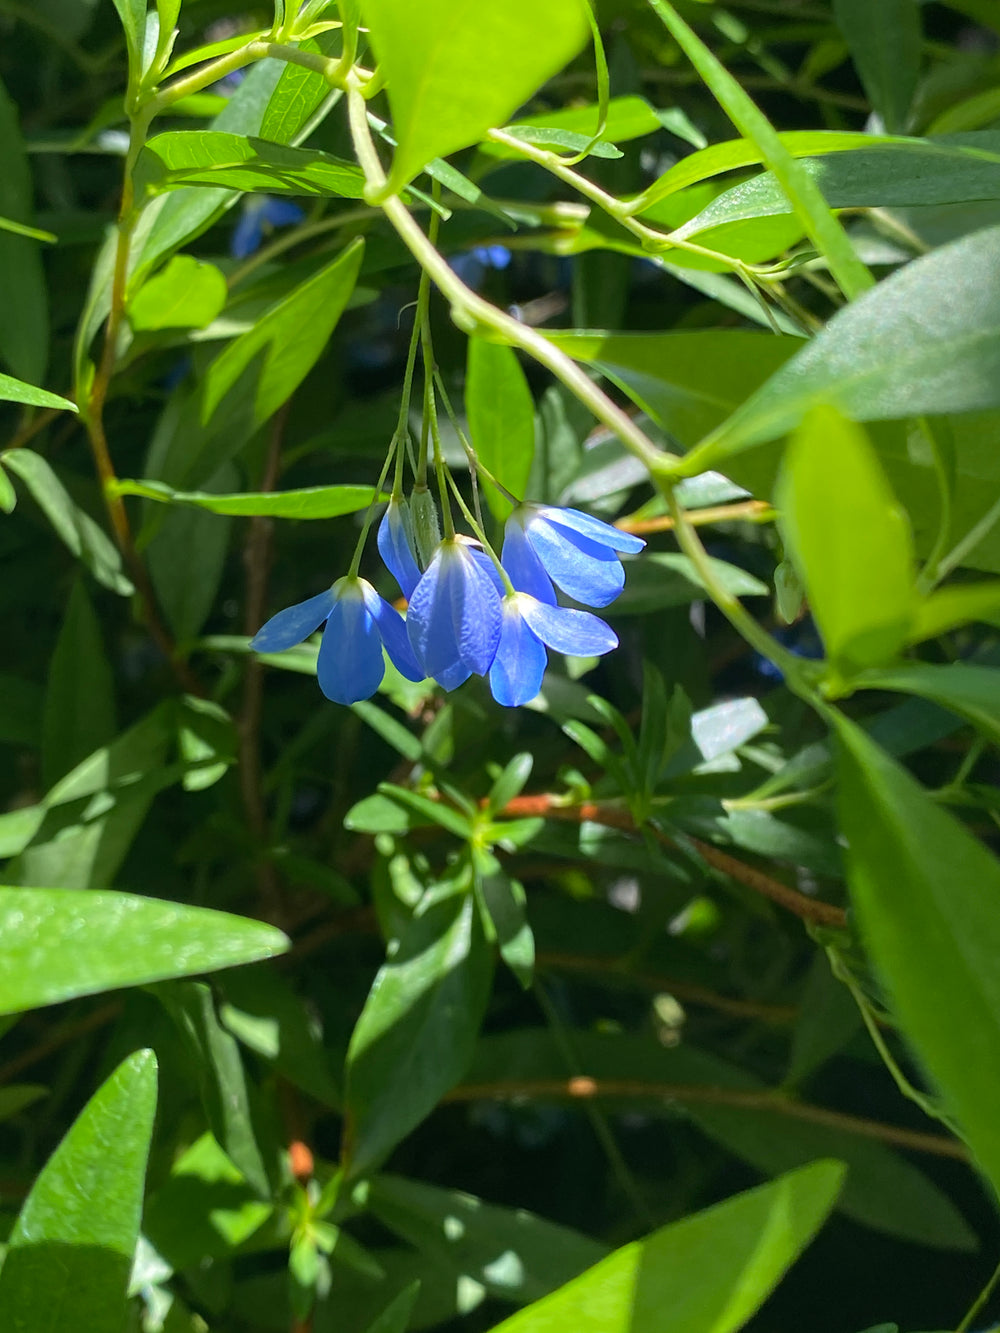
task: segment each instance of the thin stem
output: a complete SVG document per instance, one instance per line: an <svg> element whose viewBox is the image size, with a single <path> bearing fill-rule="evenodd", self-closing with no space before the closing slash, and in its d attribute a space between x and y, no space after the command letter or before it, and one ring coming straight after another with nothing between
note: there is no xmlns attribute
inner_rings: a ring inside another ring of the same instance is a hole
<svg viewBox="0 0 1000 1333"><path fill-rule="evenodd" d="M455 1087L441 1099L445 1103L491 1100L516 1100L534 1097L573 1101L598 1098L651 1099L680 1103L729 1106L776 1113L906 1149L966 1162L970 1159L963 1144L947 1136L923 1133L792 1099L780 1091L736 1089L732 1088L578 1075L569 1079L506 1079Z"/></svg>
<svg viewBox="0 0 1000 1333"><path fill-rule="evenodd" d="M686 511L687 521L692 527L707 526L719 523L736 522L768 523L774 521L777 511L766 501L750 500L738 503L706 507L700 510ZM635 534L645 534L675 530L676 524L673 515L660 515L648 518L640 518L633 516L626 516L615 521L614 526L623 531Z"/></svg>
<svg viewBox="0 0 1000 1333"><path fill-rule="evenodd" d="M1000 1262L956 1329L956 1333L968 1333L979 1314L990 1298L1000 1281L1000 1264Z"/></svg>
<svg viewBox="0 0 1000 1333"><path fill-rule="evenodd" d="M485 330L500 334L507 342L522 349L550 371L656 475L669 473L677 457L662 450L564 353L541 334L504 313L467 287L432 245L398 195L385 195L386 179L368 126L365 101L357 89L348 91L349 116L356 155L368 182L367 198L381 206L391 225L452 307L452 316L457 325L470 334Z"/></svg>
<svg viewBox="0 0 1000 1333"><path fill-rule="evenodd" d="M935 582L940 582L974 550L1000 520L1000 499L998 499L986 513L952 549L948 554L939 560L935 574Z"/></svg>
<svg viewBox="0 0 1000 1333"><path fill-rule="evenodd" d="M384 484L402 443L398 438L394 435L376 485L374 496L366 512L348 571L347 577L356 579L370 529Z"/></svg>

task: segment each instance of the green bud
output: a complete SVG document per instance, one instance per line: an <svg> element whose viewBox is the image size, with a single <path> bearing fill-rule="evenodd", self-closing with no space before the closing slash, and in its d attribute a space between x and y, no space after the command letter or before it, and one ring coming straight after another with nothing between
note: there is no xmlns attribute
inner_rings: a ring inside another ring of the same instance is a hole
<svg viewBox="0 0 1000 1333"><path fill-rule="evenodd" d="M411 515L418 556L423 567L429 565L441 540L441 534L437 507L429 490L425 487L414 489L411 496Z"/></svg>

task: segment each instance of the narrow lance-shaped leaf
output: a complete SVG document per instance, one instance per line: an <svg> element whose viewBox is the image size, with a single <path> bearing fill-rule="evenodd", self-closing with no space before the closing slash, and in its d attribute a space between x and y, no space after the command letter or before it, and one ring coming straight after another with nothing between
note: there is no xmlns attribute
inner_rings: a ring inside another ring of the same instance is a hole
<svg viewBox="0 0 1000 1333"><path fill-rule="evenodd" d="M911 102L917 86L921 53L921 20L918 0L880 0L876 5L864 0L833 0L834 18L848 44L852 58L869 99L890 132L898 132L905 128Z"/></svg>
<svg viewBox="0 0 1000 1333"><path fill-rule="evenodd" d="M725 458L785 434L818 402L830 403L857 422L933 414L958 413L1000 406L1000 226L977 231L911 262L832 317L824 329L683 460L683 470L691 475L720 465Z"/></svg>
<svg viewBox="0 0 1000 1333"><path fill-rule="evenodd" d="M914 610L912 543L906 518L894 497L864 431L832 408L816 407L807 415L788 448L778 489L780 520L786 543L807 590L810 605L831 660L843 671L880 664L894 657L906 640Z"/></svg>
<svg viewBox="0 0 1000 1333"><path fill-rule="evenodd" d="M835 1202L845 1172L840 1162L820 1161L663 1228L620 1249L549 1296L519 1312L498 1326L494 1333L656 1333L733 1333L743 1326L817 1232Z"/></svg>
<svg viewBox="0 0 1000 1333"><path fill-rule="evenodd" d="M44 378L48 357L49 325L47 295L38 239L4 228L0 233L0 336L0 361L19 378L33 381ZM32 180L16 106L4 87L0 83L0 215L17 223L30 224L32 220Z"/></svg>
<svg viewBox="0 0 1000 1333"><path fill-rule="evenodd" d="M125 1319L127 1286L139 1233L145 1172L156 1106L157 1062L152 1050L141 1050L127 1058L89 1101L40 1173L16 1221L0 1278L0 1326L12 1333L45 1333L70 1326L92 1333L121 1333Z"/></svg>
<svg viewBox="0 0 1000 1333"><path fill-rule="evenodd" d="M219 494L177 491L162 482L123 479L114 486L119 494L139 496L162 503L194 506L219 515L244 516L263 516L301 520L337 517L364 509L376 500L389 498L370 486L346 484L286 491Z"/></svg>
<svg viewBox="0 0 1000 1333"><path fill-rule="evenodd" d="M7 375L0 374L0 399L32 406L61 410L78 411L77 405L70 400Z"/></svg>
<svg viewBox="0 0 1000 1333"><path fill-rule="evenodd" d="M93 890L86 893L60 888L4 888L0 888L0 934L3 940L3 970L0 979L0 1013L15 1013L100 991L211 971L274 956L289 947L285 935L270 925L217 911L112 891Z"/></svg>
<svg viewBox="0 0 1000 1333"><path fill-rule="evenodd" d="M493 0L487 5L469 5L466 0L424 0L418 7L409 0L362 0L361 9L379 65L385 74L397 143L389 184L397 191L430 161L480 141L488 129L505 124L513 113L580 50L589 31L581 0L536 0L528 12L521 0Z"/></svg>
<svg viewBox="0 0 1000 1333"><path fill-rule="evenodd" d="M533 399L525 376L513 348L473 337L469 342L465 397L471 442L482 463L517 499L524 499L535 447ZM483 490L491 511L501 519L511 512L511 504L487 481Z"/></svg>
<svg viewBox="0 0 1000 1333"><path fill-rule="evenodd" d="M829 711L839 742L838 801L841 824L847 843L848 883L862 932L901 1029L944 1096L986 1177L1000 1191L1000 1130L994 1108L1000 1103L1000 975L995 962L1000 953L1000 862L902 768L841 713Z"/></svg>
<svg viewBox="0 0 1000 1333"><path fill-rule="evenodd" d="M207 423L228 391L257 357L262 358L254 396L253 417L255 425L264 422L290 397L321 354L353 291L364 251L364 241L358 237L332 261L267 312L257 324L224 350L208 369L202 404L202 420Z"/></svg>

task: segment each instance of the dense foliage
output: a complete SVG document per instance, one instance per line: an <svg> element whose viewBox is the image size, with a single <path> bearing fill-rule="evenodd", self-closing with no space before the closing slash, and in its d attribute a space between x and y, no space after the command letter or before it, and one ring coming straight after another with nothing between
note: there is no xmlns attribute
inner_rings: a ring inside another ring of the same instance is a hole
<svg viewBox="0 0 1000 1333"><path fill-rule="evenodd" d="M431 1328L539 1333L885 1333L985 1329L998 1317L1000 1147L1000 6L985 0L413 0L112 0L0 0L0 537L4 655L0 680L1 1333L392 1333Z"/></svg>

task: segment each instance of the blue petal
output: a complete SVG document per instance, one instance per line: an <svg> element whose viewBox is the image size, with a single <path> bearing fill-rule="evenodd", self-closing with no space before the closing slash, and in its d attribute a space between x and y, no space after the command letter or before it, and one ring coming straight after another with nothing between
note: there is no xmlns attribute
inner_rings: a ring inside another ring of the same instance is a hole
<svg viewBox="0 0 1000 1333"><path fill-rule="evenodd" d="M479 567L470 550L454 540L444 540L418 584L410 601L406 624L411 645L426 674L432 676L448 690L472 673L484 675L491 665L500 635L501 609L500 597L487 574Z"/></svg>
<svg viewBox="0 0 1000 1333"><path fill-rule="evenodd" d="M489 579L501 599L506 595L507 589L492 559L477 547L465 545L465 549L472 558L476 565Z"/></svg>
<svg viewBox="0 0 1000 1333"><path fill-rule="evenodd" d="M305 601L282 610L265 623L250 642L250 648L257 652L279 652L297 645L309 637L330 614L336 599L335 588L330 588Z"/></svg>
<svg viewBox="0 0 1000 1333"><path fill-rule="evenodd" d="M263 240L263 225L259 208L252 208L248 206L243 211L234 228L230 238L230 254L236 258L245 258L257 250Z"/></svg>
<svg viewBox="0 0 1000 1333"><path fill-rule="evenodd" d="M528 541L524 528L515 518L509 518L505 526L502 563L515 589L529 594L541 601L555 605L555 596L552 583L544 567Z"/></svg>
<svg viewBox="0 0 1000 1333"><path fill-rule="evenodd" d="M360 580L365 606L375 624L384 646L394 665L408 679L415 682L424 680L424 674L416 660L407 634L406 623L396 610L380 596L371 584L364 580Z"/></svg>
<svg viewBox="0 0 1000 1333"><path fill-rule="evenodd" d="M489 677L491 690L496 701L504 706L515 707L527 703L540 691L548 656L543 645L521 617L521 598L508 598L504 601L501 636Z"/></svg>
<svg viewBox="0 0 1000 1333"><path fill-rule="evenodd" d="M622 553L636 554L646 546L644 539L632 534L626 533L617 528L579 510L549 506L539 506L534 508L535 513L557 527L581 535L590 541Z"/></svg>
<svg viewBox="0 0 1000 1333"><path fill-rule="evenodd" d="M405 502L392 499L389 503L377 533L377 546L385 564L396 580L407 599L411 598L421 575L414 553L414 545L410 515Z"/></svg>
<svg viewBox="0 0 1000 1333"><path fill-rule="evenodd" d="M587 612L544 604L526 596L518 598L523 619L535 635L545 644L559 652L579 656L603 655L618 646L618 637L603 620Z"/></svg>
<svg viewBox="0 0 1000 1333"><path fill-rule="evenodd" d="M535 517L527 528L527 538L546 571L560 588L574 599L585 604L600 607L606 606L618 596L624 587L625 575L620 561L614 551L591 541L573 530L558 528L543 517Z"/></svg>
<svg viewBox="0 0 1000 1333"><path fill-rule="evenodd" d="M328 618L321 642L317 666L317 677L324 696L336 703L349 704L372 697L384 675L382 643L376 624L368 612L357 580L339 580L338 595Z"/></svg>
<svg viewBox="0 0 1000 1333"><path fill-rule="evenodd" d="M274 227L297 224L305 218L305 212L300 206L289 200L278 197L268 196L264 201L261 211L263 218Z"/></svg>
<svg viewBox="0 0 1000 1333"><path fill-rule="evenodd" d="M506 269L509 265L512 257L511 252L507 247L497 244L475 247L472 252L482 265L498 270Z"/></svg>

